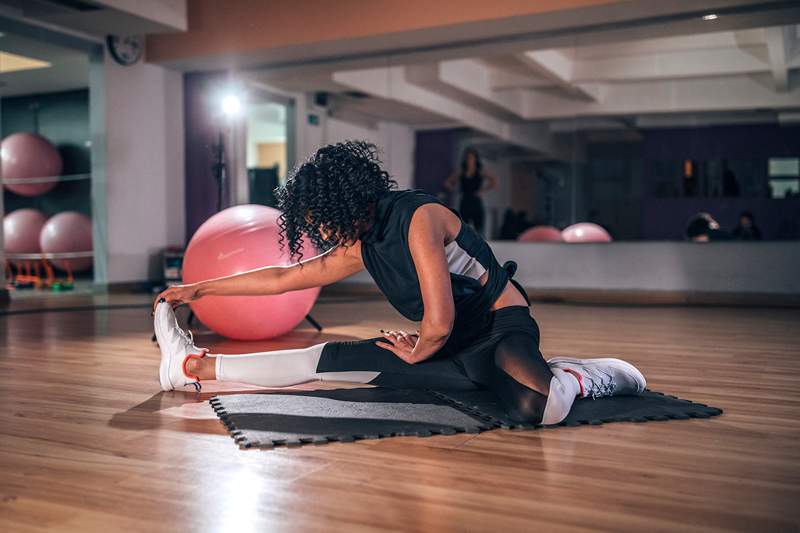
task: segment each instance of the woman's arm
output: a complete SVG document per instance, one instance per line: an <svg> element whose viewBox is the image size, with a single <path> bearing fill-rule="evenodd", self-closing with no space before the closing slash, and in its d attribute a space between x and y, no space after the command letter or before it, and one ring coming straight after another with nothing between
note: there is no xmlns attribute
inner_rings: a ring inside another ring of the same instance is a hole
<svg viewBox="0 0 800 533"><path fill-rule="evenodd" d="M457 178L458 176L456 171L448 176L444 182L444 187L446 191L453 192L457 189Z"/></svg>
<svg viewBox="0 0 800 533"><path fill-rule="evenodd" d="M246 272L199 283L199 296L214 295L269 295L331 284L362 270L364 266L359 254L350 247L339 246L325 253L289 266L269 266Z"/></svg>
<svg viewBox="0 0 800 533"><path fill-rule="evenodd" d="M485 192L496 188L497 182L498 180L496 176L490 173L483 171L482 175L485 181L481 188L481 192Z"/></svg>
<svg viewBox="0 0 800 533"><path fill-rule="evenodd" d="M360 253L360 242L350 247L339 246L325 253L290 266L268 266L241 273L186 285L171 287L160 294L156 299L157 304L162 298L176 306L209 295L229 296L234 295L270 295L330 284L356 273L364 268Z"/></svg>
<svg viewBox="0 0 800 533"><path fill-rule="evenodd" d="M436 204L428 204L417 209L413 216L409 230L409 246L419 280L424 308L424 314L419 330L419 337L411 350L396 345L380 342L376 344L393 352L408 363L417 363L429 358L442 348L451 333L455 316L455 309L448 266L444 250L444 244L447 233L444 218L436 211L447 209Z"/></svg>

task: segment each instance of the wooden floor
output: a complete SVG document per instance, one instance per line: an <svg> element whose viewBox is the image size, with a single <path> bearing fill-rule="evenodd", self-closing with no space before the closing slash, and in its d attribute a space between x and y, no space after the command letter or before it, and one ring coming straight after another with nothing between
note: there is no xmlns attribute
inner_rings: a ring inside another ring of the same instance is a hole
<svg viewBox="0 0 800 533"><path fill-rule="evenodd" d="M123 309L0 316L0 531L332 531L566 531L579 530L714 531L783 531L800 529L800 313L795 310L660 307L656 308L536 305L533 311L542 328L545 355L622 356L642 368L652 388L723 408L726 414L716 419L609 425L528 432L493 431L484 434L391 439L263 451L239 450L206 402L217 391L242 390L235 384L206 384L202 395L186 392L160 393L157 380L158 350L150 341L151 319L147 309ZM235 343L204 335L199 341L231 353L373 336L379 329L406 325L383 301L358 302L340 298L319 303L313 313L327 328L322 336L305 327L278 343Z"/></svg>

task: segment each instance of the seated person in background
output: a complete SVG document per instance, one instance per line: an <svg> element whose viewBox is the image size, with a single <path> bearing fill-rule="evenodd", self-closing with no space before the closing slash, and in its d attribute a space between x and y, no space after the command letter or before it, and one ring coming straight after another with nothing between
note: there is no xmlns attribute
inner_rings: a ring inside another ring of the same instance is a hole
<svg viewBox="0 0 800 533"><path fill-rule="evenodd" d="M744 211L740 214L739 223L732 231L732 238L739 240L762 240L761 230L755 225L754 218L751 212L747 211Z"/></svg>
<svg viewBox="0 0 800 533"><path fill-rule="evenodd" d="M708 213L702 212L694 215L690 218L686 228L685 235L687 240L694 242L706 242L724 240L730 240L729 234L721 230L718 222Z"/></svg>
<svg viewBox="0 0 800 533"><path fill-rule="evenodd" d="M520 234L533 225L530 221L528 221L526 212L522 210L516 212L511 208L507 208L504 214L503 222L500 230L499 237L500 240L516 240Z"/></svg>

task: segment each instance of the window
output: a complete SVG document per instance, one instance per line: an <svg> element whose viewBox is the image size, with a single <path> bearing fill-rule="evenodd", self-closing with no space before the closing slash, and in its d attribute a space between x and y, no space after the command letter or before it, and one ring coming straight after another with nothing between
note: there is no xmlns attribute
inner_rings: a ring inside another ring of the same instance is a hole
<svg viewBox="0 0 800 533"><path fill-rule="evenodd" d="M784 198L800 196L800 158L770 158L768 161L768 168L770 195L771 198Z"/></svg>

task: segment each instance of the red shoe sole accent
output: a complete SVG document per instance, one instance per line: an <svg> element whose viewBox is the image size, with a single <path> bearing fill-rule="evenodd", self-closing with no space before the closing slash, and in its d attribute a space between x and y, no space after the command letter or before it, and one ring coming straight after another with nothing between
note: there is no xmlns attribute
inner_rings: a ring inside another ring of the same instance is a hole
<svg viewBox="0 0 800 533"><path fill-rule="evenodd" d="M187 370L186 367L187 362L191 359L196 359L200 360L206 357L205 353L199 355L195 354L190 354L185 357L182 366L182 370L185 376L195 380L199 383L200 379L198 376L190 374Z"/></svg>

